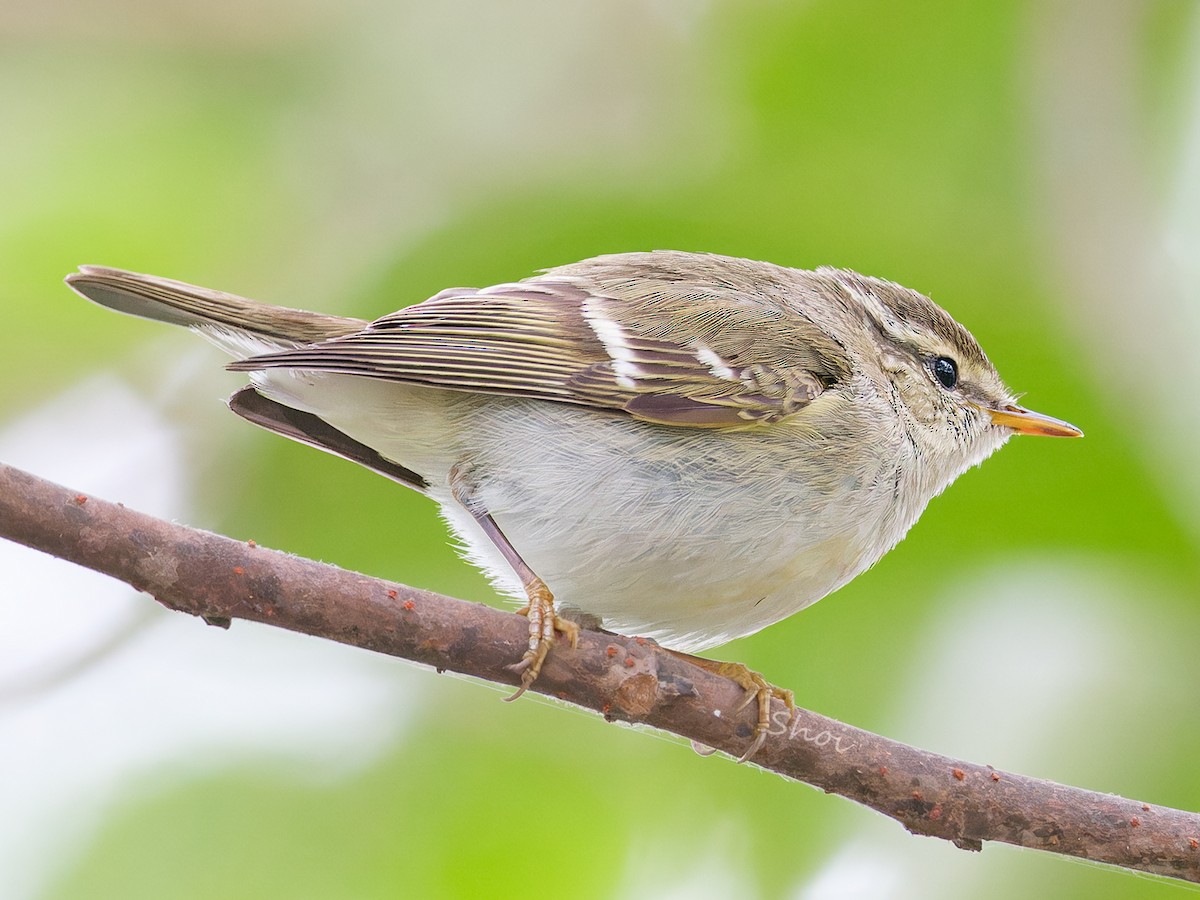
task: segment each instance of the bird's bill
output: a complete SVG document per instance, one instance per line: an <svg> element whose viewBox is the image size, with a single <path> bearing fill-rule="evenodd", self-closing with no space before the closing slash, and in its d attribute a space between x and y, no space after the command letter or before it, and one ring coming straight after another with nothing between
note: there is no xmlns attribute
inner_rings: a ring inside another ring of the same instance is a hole
<svg viewBox="0 0 1200 900"><path fill-rule="evenodd" d="M1024 434L1057 437L1083 437L1083 431L1064 421L1032 411L1016 405L1008 405L1000 409L988 409L992 423L1010 428L1017 433Z"/></svg>

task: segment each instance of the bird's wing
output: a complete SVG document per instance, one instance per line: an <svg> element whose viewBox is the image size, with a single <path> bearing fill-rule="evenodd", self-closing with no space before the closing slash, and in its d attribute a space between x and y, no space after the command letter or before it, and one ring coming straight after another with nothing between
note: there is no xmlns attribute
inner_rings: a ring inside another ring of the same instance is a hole
<svg viewBox="0 0 1200 900"><path fill-rule="evenodd" d="M231 363L231 370L252 371L278 367L349 374L456 390L535 398L624 412L643 421L680 426L723 428L775 422L798 411L849 372L843 350L807 319L737 287L689 277L607 279L565 268L529 280L482 289L449 289L426 301L384 317L353 334Z"/></svg>

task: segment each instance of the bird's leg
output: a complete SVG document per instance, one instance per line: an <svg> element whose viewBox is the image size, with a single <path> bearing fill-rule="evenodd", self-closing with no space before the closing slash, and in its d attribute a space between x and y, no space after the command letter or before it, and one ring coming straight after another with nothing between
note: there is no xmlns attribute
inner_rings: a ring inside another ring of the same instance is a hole
<svg viewBox="0 0 1200 900"><path fill-rule="evenodd" d="M556 631L565 634L573 649L578 645L579 625L557 615L551 591L542 579L538 577L510 543L486 508L479 499L467 472L457 464L450 470L450 488L457 502L473 517L489 540L496 546L521 581L530 602L516 612L527 617L529 624L529 645L521 660L509 667L521 675L521 686L505 700L511 701L520 697L537 678L553 642Z"/></svg>
<svg viewBox="0 0 1200 900"><path fill-rule="evenodd" d="M740 663L711 660L663 647L672 654L715 674L731 679L746 691L745 700L736 708L739 712L752 701L757 701L758 717L754 738L742 756L738 759L739 763L747 761L760 749L768 733L771 722L770 712L772 699L780 699L788 710L788 725L792 722L796 714L796 709L793 692L767 682L763 676Z"/></svg>

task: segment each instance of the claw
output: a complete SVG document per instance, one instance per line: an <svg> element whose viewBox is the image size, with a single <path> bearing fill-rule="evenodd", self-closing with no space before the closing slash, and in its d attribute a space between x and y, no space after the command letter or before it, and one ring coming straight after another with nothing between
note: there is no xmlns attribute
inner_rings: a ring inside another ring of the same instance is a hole
<svg viewBox="0 0 1200 900"><path fill-rule="evenodd" d="M526 616L529 622L529 637L528 648L520 661L508 667L512 671L521 675L520 687L505 700L511 701L520 697L537 678L552 645L556 631L566 635L573 649L577 647L580 629L576 623L560 618L555 611L554 598L546 583L536 575L508 540L480 498L473 480L469 463L461 462L451 467L449 474L450 486L454 497L471 516L508 562L524 586L530 602L517 613Z"/></svg>
<svg viewBox="0 0 1200 900"><path fill-rule="evenodd" d="M782 700L788 711L788 724L790 725L796 714L793 692L768 683L760 673L755 672L738 663L722 663L720 671L743 687L747 692L745 698L738 708L738 712L756 699L758 704L758 718L755 730L755 737L741 757L736 761L740 764L747 761L761 748L769 731L771 700L776 699Z"/></svg>
<svg viewBox="0 0 1200 900"><path fill-rule="evenodd" d="M558 616L555 610L553 596L545 583L539 579L527 587L530 602L516 613L526 616L529 622L529 645L521 660L507 667L511 671L521 674L521 683L517 690L504 700L513 701L520 697L537 678L554 641L556 631L566 636L572 649L577 648L580 629L576 623Z"/></svg>
<svg viewBox="0 0 1200 900"><path fill-rule="evenodd" d="M756 700L758 705L758 716L753 739L737 762L744 763L755 755L764 743L771 724L770 712L772 699L781 699L788 711L788 725L794 720L797 710L795 705L793 692L767 682L762 675L739 663L715 661L674 651L669 651L711 672L730 678L746 691L745 697L734 712L739 712Z"/></svg>

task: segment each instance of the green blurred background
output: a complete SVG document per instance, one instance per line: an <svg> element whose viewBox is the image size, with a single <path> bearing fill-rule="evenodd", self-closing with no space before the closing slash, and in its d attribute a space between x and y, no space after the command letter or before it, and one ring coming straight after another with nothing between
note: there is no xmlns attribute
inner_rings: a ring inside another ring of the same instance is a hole
<svg viewBox="0 0 1200 900"><path fill-rule="evenodd" d="M810 611L718 651L796 690L800 704L932 750L1163 805L1198 808L1200 572L1200 352L1200 6L1193 2L733 2L356 2L6 4L0 27L0 296L8 339L0 369L0 457L97 494L262 544L475 600L493 598L482 578L456 559L430 503L353 466L250 428L220 406L240 380L221 371L221 355L186 334L106 313L68 294L60 278L83 262L152 272L286 304L372 318L452 285L489 285L602 252L658 248L716 251L797 266L843 265L922 289L969 326L1028 405L1084 427L1083 442L1017 440L935 502L908 539L872 571ZM17 898L402 897L1156 897L1176 886L995 844L974 855L922 838L843 800L537 699L503 705L496 690L239 622L227 633L153 609L127 591L59 566L28 578L39 557L5 548L0 617L0 810L0 895Z"/></svg>

